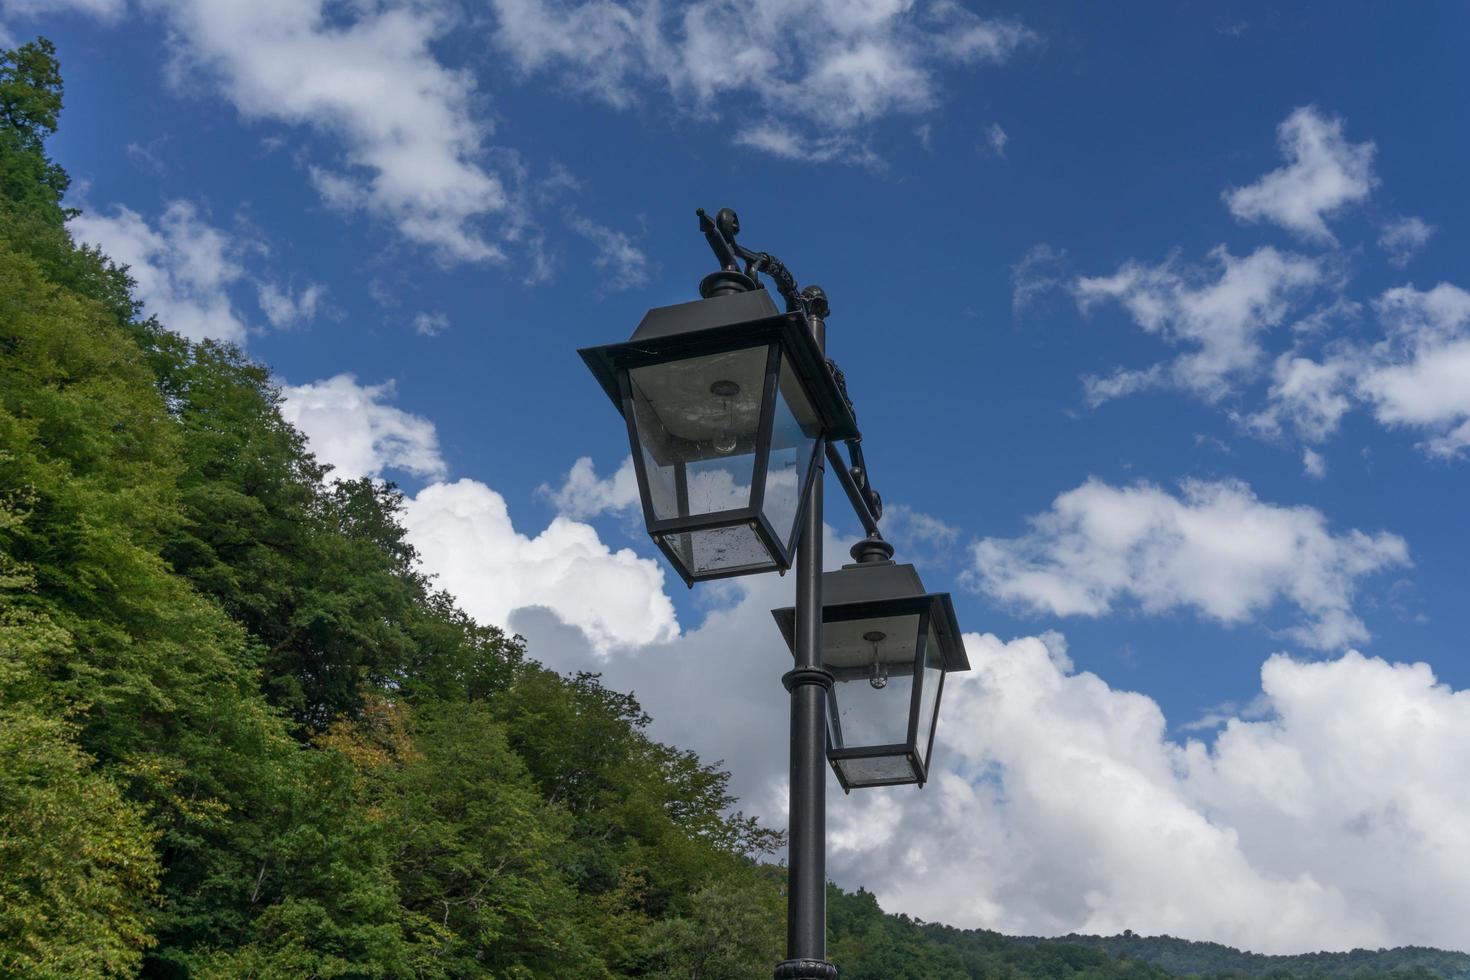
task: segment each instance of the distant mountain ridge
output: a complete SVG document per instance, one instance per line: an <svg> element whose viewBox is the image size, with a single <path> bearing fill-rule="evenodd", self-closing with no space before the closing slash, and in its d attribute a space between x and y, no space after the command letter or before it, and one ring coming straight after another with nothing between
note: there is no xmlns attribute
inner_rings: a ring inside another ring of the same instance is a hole
<svg viewBox="0 0 1470 980"><path fill-rule="evenodd" d="M1036 945L1061 944L1099 950L1116 957L1121 955L1156 966L1176 975L1234 975L1261 977L1286 974L1347 980L1362 973L1389 974L1401 971L1424 971L1447 980L1470 980L1470 954L1416 946L1372 950L1356 949L1346 952L1324 952L1287 955L1269 955L1246 952L1213 942L1196 942L1168 936L1144 937L1127 932L1109 937L1071 934L1059 937L1017 937L1015 941Z"/></svg>

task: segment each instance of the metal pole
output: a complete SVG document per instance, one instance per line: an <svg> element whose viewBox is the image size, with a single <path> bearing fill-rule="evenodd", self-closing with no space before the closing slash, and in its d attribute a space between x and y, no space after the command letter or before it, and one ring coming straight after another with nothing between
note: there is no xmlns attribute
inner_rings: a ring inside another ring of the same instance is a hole
<svg viewBox="0 0 1470 980"><path fill-rule="evenodd" d="M796 666L782 678L791 701L791 739L788 835L788 909L787 960L776 966L774 980L837 980L838 969L825 959L826 920L825 885L825 768L827 695L835 679L822 665L821 595L824 455L819 446L816 471L812 480L796 559ZM819 349L825 349L825 297L817 290L809 290L813 295L808 318Z"/></svg>

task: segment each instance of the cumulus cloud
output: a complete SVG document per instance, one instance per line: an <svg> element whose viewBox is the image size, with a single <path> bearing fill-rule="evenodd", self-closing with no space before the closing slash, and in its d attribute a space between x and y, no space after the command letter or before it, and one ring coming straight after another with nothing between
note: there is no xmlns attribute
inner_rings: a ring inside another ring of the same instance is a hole
<svg viewBox="0 0 1470 980"><path fill-rule="evenodd" d="M1425 436L1420 446L1430 455L1448 459L1460 456L1470 444L1470 317L1470 293L1445 282L1425 291L1404 285L1387 290L1371 304L1384 333L1376 343L1351 342L1331 337L1317 356L1295 349L1277 357L1264 407L1240 418L1248 429L1273 438L1293 433L1307 443L1319 443L1337 431L1344 416L1356 407L1365 407L1384 427L1409 429Z"/></svg>
<svg viewBox="0 0 1470 980"><path fill-rule="evenodd" d="M442 477L446 472L433 423L386 403L395 394L392 380L378 385L360 385L354 375L346 373L321 381L297 386L283 385L283 417L305 435L316 458L334 467L334 475L343 479L381 476L387 469L399 470L421 477Z"/></svg>
<svg viewBox="0 0 1470 980"><path fill-rule="evenodd" d="M249 328L233 307L231 291L246 275L237 258L241 247L225 233L202 220L196 207L187 201L176 200L168 204L155 226L129 207L117 206L111 215L86 211L70 220L69 228L74 240L101 248L115 263L127 266L136 283L134 294L143 304L145 314L156 315L163 326L192 340L213 339L237 343L244 342Z"/></svg>
<svg viewBox="0 0 1470 980"><path fill-rule="evenodd" d="M1375 416L1383 425L1415 427L1429 435L1423 447L1434 456L1456 457L1470 446L1470 325L1470 293L1444 282L1425 292L1406 286L1387 290L1374 305L1388 336L1369 353L1369 364L1357 378L1357 389L1371 404Z"/></svg>
<svg viewBox="0 0 1470 980"><path fill-rule="evenodd" d="M299 292L270 283L260 283L257 287L257 300L262 311L271 325L277 328L286 328L303 324L312 320L318 313L326 293L326 287L320 284L312 283Z"/></svg>
<svg viewBox="0 0 1470 980"><path fill-rule="evenodd" d="M755 103L777 123L742 132L742 142L793 159L797 146L775 138L799 118L807 131L813 122L830 136L894 114L923 112L937 104L940 93L934 70L945 64L1000 64L1035 35L1018 23L978 16L951 0L905 3L878 1L839 5L819 0L788 0L763 6L759 17L729 0L698 0L677 10L641 0L573 2L538 0L493 0L498 20L495 40L524 73L556 72L571 88L621 109L632 106L652 87L666 91L679 106L704 115L718 112L722 96ZM802 44L789 43L794 31L802 37Z"/></svg>
<svg viewBox="0 0 1470 980"><path fill-rule="evenodd" d="M449 260L495 260L503 253L480 229L480 220L508 205L501 180L478 162L486 129L470 112L475 83L468 72L448 69L436 60L430 45L450 27L449 15L434 3L330 4L325 0L272 0L243 4L227 0L144 0L146 6L165 15L172 27L177 72L197 71L214 80L243 117L310 127L341 145L341 157L309 168L314 185L329 204L348 210L364 209L395 225L407 240L429 246Z"/></svg>
<svg viewBox="0 0 1470 980"><path fill-rule="evenodd" d="M640 498L632 457L626 457L616 472L608 478L598 477L593 461L588 457L579 457L559 488L542 483L537 492L550 501L562 515L575 519L589 519L607 513L630 513L640 507Z"/></svg>
<svg viewBox="0 0 1470 980"><path fill-rule="evenodd" d="M513 612L530 607L545 607L561 622L581 630L596 653L602 656L614 648L667 642L680 634L673 606L664 591L664 571L656 561L639 557L630 549L611 551L591 526L560 517L532 539L514 529L503 497L482 483L463 478L455 483L433 483L405 502L403 520L409 542L418 551L422 567L455 596L463 609L479 621L507 626Z"/></svg>
<svg viewBox="0 0 1470 980"><path fill-rule="evenodd" d="M1262 434L1273 436L1282 434L1288 427L1308 442L1319 442L1336 432L1342 418L1352 407L1350 395L1353 376L1357 366L1356 358L1346 353L1319 361L1289 352L1279 356L1274 363L1266 407L1245 420L1249 427Z"/></svg>
<svg viewBox="0 0 1470 980"><path fill-rule="evenodd" d="M1369 632L1352 607L1360 580L1378 571L1409 564L1405 540L1392 533L1330 532L1324 515L1311 507L1284 507L1260 501L1241 481L1185 481L1178 495L1146 482L1120 488L1092 479L1058 496L1049 510L1029 518L1030 530L1016 539L987 538L975 544L969 582L985 594L1040 614L1101 616L1128 600L1153 614L1186 608L1227 625L1245 622L1280 604L1294 609L1296 622L1288 634L1311 648L1332 649L1369 639Z"/></svg>
<svg viewBox="0 0 1470 980"><path fill-rule="evenodd" d="M375 477L393 469L436 480L405 499L402 516L407 541L418 551L421 568L456 598L462 608L480 622L510 628L513 614L532 608L544 609L556 623L575 632L595 660L617 649L665 643L679 636L680 630L660 565L627 549L612 551L590 526L560 515L538 534L528 537L514 527L505 498L485 484L468 478L447 483L433 423L389 404L394 392L392 382L361 386L351 374L309 384L283 387L282 415L305 435L312 452L344 478ZM589 461L581 478L581 460L567 482L582 481L562 493L565 500L586 500L585 484L597 482Z"/></svg>
<svg viewBox="0 0 1470 980"><path fill-rule="evenodd" d="M1060 633L1011 640L971 633L964 638L973 671L947 678L929 786L842 793L828 783L828 870L839 885L872 889L886 907L930 920L1015 934L1160 933L1275 953L1410 944L1462 946L1470 889L1460 870L1470 858L1470 840L1456 815L1470 805L1470 765L1460 747L1470 735L1470 695L1437 684L1429 668L1348 655L1314 664L1273 656L1261 668L1261 693L1245 705L1213 708L1206 737L1178 741L1157 702L1074 668ZM561 670L596 669L613 689L633 691L653 717L652 736L726 762L741 806L775 827L785 826L788 700L778 681L791 659L766 610L791 603L790 579L761 576L730 581L734 599L677 640L597 656L584 635L538 609L512 617L534 655ZM828 533L826 557L842 554Z"/></svg>
<svg viewBox="0 0 1470 980"><path fill-rule="evenodd" d="M1324 479L1327 473L1327 465L1325 456L1307 446L1303 453L1303 468L1306 475L1315 479Z"/></svg>
<svg viewBox="0 0 1470 980"><path fill-rule="evenodd" d="M425 312L420 312L415 315L413 321L415 332L422 336L437 336L447 330L450 325L449 317L442 312L429 313Z"/></svg>
<svg viewBox="0 0 1470 980"><path fill-rule="evenodd" d="M1325 222L1351 205L1365 200L1378 182L1373 170L1374 144L1370 142L1354 144L1345 141L1343 119L1323 116L1314 106L1297 108L1277 128L1278 145L1288 164L1265 175L1251 185L1227 190L1223 196L1231 214L1243 221L1270 221L1314 243L1336 245L1336 240Z"/></svg>
<svg viewBox="0 0 1470 980"><path fill-rule="evenodd" d="M974 671L947 680L935 754L939 773L925 790L872 790L831 804L831 872L838 881L864 882L884 904L924 918L1021 934L1141 932L1215 941L1269 953L1411 944L1462 947L1470 887L1460 870L1470 855L1470 839L1456 815L1470 802L1470 763L1458 747L1470 731L1470 695L1440 686L1426 664L1392 664L1351 652L1335 660L1308 664L1275 655L1261 667L1261 697L1224 719L1224 728L1209 741L1169 739L1164 715L1154 701L1058 663L1040 637L1012 640L969 634L965 641Z"/></svg>
<svg viewBox="0 0 1470 980"><path fill-rule="evenodd" d="M1383 225L1378 240L1378 245L1387 253L1390 263L1401 270L1427 245L1436 229L1418 217L1409 216L1392 220Z"/></svg>
<svg viewBox="0 0 1470 980"><path fill-rule="evenodd" d="M1077 278L1073 285L1074 296L1084 314L1106 300L1120 303L1142 329L1187 350L1171 362L1142 370L1124 370L1110 377L1087 379L1088 396L1093 405L1158 383L1179 386L1212 401L1224 396L1238 379L1250 377L1265 356L1259 335L1282 322L1298 299L1325 280L1326 272L1317 260L1264 247L1240 259L1220 245L1210 252L1208 266L1191 268L1173 257L1154 267L1130 260L1111 276Z"/></svg>

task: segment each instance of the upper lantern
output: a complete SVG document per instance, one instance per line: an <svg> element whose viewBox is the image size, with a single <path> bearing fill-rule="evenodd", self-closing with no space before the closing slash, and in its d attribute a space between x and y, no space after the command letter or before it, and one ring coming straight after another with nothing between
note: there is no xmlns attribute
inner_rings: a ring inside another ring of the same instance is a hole
<svg viewBox="0 0 1470 980"><path fill-rule="evenodd" d="M946 593L926 593L914 566L882 561L849 565L822 576L822 664L835 678L828 695L828 759L844 789L927 782L945 674L970 669L950 596ZM794 651L795 609L790 607L772 611L787 641Z"/></svg>
<svg viewBox="0 0 1470 980"><path fill-rule="evenodd" d="M764 288L650 310L627 343L581 349L580 353L625 418L648 531L686 582L790 568L800 521L823 441L849 439L859 435L850 406L839 390L803 315L779 313Z"/></svg>

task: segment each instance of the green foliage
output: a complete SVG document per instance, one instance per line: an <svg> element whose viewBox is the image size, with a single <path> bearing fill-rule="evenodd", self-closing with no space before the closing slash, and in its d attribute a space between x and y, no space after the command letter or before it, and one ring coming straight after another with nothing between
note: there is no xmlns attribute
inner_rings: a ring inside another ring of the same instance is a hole
<svg viewBox="0 0 1470 980"><path fill-rule="evenodd" d="M67 176L44 156L61 107L61 78L47 41L0 55L0 642L1 827L4 831L0 972L59 976L143 972L156 976L603 977L643 975L651 958L669 959L673 921L685 944L720 896L776 892L746 855L775 839L747 819L727 816L726 774L647 738L638 705L587 677L563 679L527 661L521 640L475 623L423 577L399 521L399 491L371 481L332 482L283 418L266 370L230 346L190 343L137 316L126 271L68 239L61 200ZM768 957L760 938L734 954Z"/></svg>
<svg viewBox="0 0 1470 980"><path fill-rule="evenodd" d="M774 963L784 960L784 930L780 927L784 914L779 892L762 878L720 879L693 894L686 914L661 920L651 932L650 960L656 967L648 976L662 980L743 980L768 973Z"/></svg>
<svg viewBox="0 0 1470 980"><path fill-rule="evenodd" d="M139 808L125 800L114 783L93 769L93 760L76 744L74 727L58 715L63 706L47 696L48 688L37 668L72 648L70 637L44 616L18 608L14 600L32 585L27 569L0 555L0 670L0 801L0 878L0 974L9 976L126 975L134 971L151 939L149 927L159 871L153 847L155 837ZM0 526L13 531L23 520L11 502L0 502Z"/></svg>

